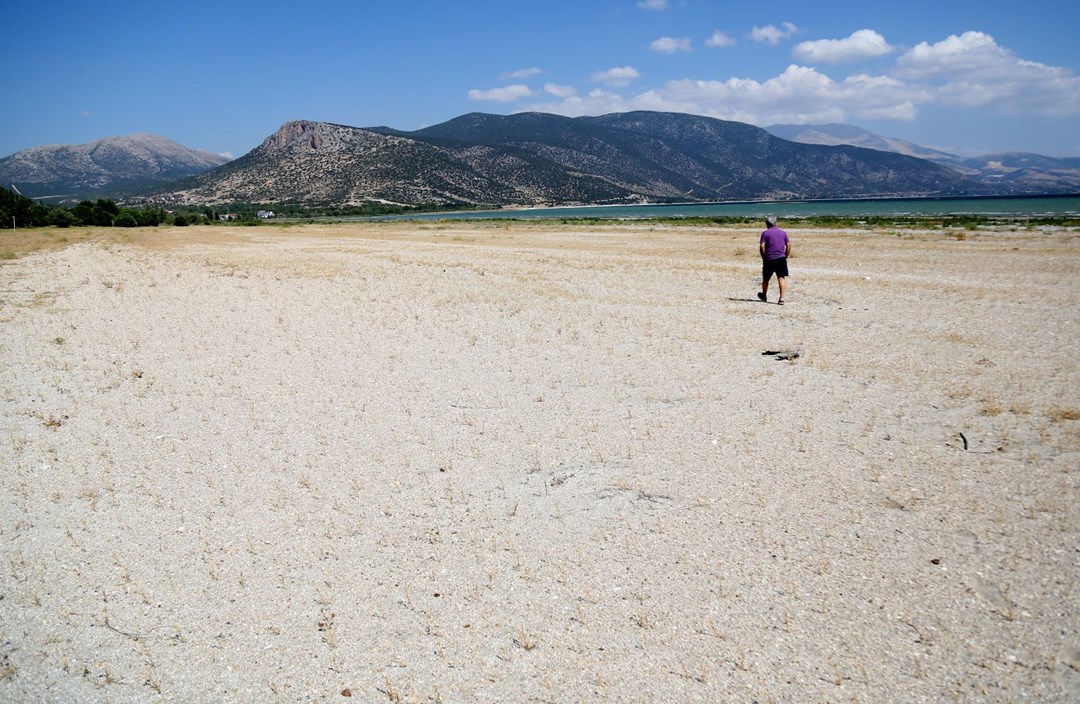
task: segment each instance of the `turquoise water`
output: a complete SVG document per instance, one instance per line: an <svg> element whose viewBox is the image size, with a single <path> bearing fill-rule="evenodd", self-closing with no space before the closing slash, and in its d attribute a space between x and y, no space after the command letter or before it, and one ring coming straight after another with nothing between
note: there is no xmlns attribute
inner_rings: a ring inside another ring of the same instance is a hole
<svg viewBox="0 0 1080 704"><path fill-rule="evenodd" d="M861 217L899 215L983 215L1028 217L1041 216L1061 217L1080 216L1080 196L1053 197L855 200L654 205L569 207L439 213L357 219L421 220L426 219L477 219L608 218L613 219L699 217L762 217L767 214L773 214L780 218L823 215Z"/></svg>

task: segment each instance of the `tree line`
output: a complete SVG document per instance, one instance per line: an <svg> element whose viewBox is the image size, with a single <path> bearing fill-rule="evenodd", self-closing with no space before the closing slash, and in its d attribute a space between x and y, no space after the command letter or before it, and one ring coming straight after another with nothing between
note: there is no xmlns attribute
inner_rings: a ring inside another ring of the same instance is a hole
<svg viewBox="0 0 1080 704"><path fill-rule="evenodd" d="M0 187L0 229L48 227L99 226L127 227L156 226L165 223L177 225L186 225L203 221L206 217L200 213L182 214L171 214L159 208L136 209L123 207L108 199L85 200L72 207L45 205L6 189Z"/></svg>
<svg viewBox="0 0 1080 704"><path fill-rule="evenodd" d="M285 203L268 204L244 203L231 203L226 211L216 211L207 206L192 206L172 212L159 208L132 208L120 206L110 199L85 200L74 206L44 204L7 189L0 187L0 229L22 228L91 226L122 227L155 226L163 224L179 226L213 223L225 220L245 225L262 224L257 211L272 210L278 218L286 218L294 221L349 217L372 217L420 212L444 212L478 209L475 204L430 204L412 205L371 202L349 205Z"/></svg>
<svg viewBox="0 0 1080 704"><path fill-rule="evenodd" d="M172 212L159 208L129 208L120 206L110 199L85 200L74 206L46 205L4 188L0 188L0 229L22 228L92 226L120 227L155 226L162 224L182 226L217 222L226 211L219 212L205 206ZM314 207L295 204L233 204L229 208L230 219L246 224L258 224L257 211L265 209L273 210L278 216L296 219L349 216L371 216L403 213L417 210L416 206L406 206L377 203L368 203L363 205Z"/></svg>

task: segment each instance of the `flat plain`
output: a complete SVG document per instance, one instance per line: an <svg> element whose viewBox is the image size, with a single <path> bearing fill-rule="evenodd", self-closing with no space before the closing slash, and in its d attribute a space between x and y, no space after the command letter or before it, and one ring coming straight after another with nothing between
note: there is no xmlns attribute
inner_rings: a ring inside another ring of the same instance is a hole
<svg viewBox="0 0 1080 704"><path fill-rule="evenodd" d="M1080 698L1080 363L1080 231L1046 228L828 230L785 223L795 247L787 306L758 303L757 228L444 222L240 228L204 227L70 233L57 245L0 264L0 701L469 701L1075 701Z"/></svg>

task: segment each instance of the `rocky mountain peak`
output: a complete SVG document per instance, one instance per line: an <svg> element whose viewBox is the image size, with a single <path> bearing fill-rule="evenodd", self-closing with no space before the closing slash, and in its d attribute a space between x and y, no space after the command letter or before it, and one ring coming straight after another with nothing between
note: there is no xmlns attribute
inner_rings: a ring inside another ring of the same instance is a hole
<svg viewBox="0 0 1080 704"><path fill-rule="evenodd" d="M296 120L284 124L275 132L264 140L258 151L269 153L285 151L294 154L306 154L336 152L374 144L381 144L398 140L396 136L379 134L366 129L306 120Z"/></svg>
<svg viewBox="0 0 1080 704"><path fill-rule="evenodd" d="M262 147L272 150L283 149L299 144L305 144L314 150L318 149L322 141L321 127L325 124L303 120L296 120L285 123L275 132L264 140Z"/></svg>

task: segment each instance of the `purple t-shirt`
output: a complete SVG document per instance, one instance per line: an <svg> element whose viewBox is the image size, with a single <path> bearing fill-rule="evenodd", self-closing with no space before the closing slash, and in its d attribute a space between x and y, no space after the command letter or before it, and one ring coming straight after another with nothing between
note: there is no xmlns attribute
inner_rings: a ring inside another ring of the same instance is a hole
<svg viewBox="0 0 1080 704"><path fill-rule="evenodd" d="M763 231L760 238L760 242L765 244L764 259L771 260L782 258L786 256L786 246L790 239L784 230L774 226Z"/></svg>

